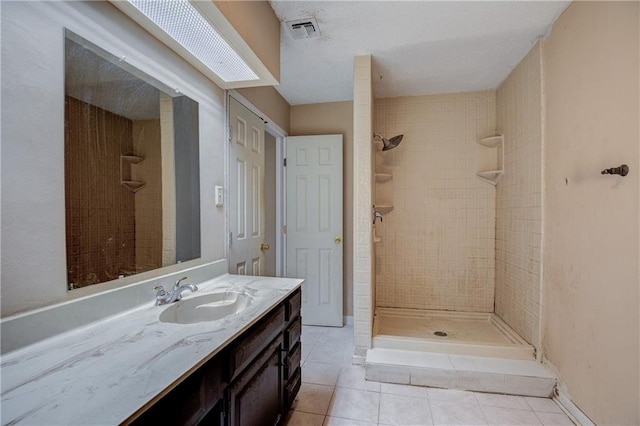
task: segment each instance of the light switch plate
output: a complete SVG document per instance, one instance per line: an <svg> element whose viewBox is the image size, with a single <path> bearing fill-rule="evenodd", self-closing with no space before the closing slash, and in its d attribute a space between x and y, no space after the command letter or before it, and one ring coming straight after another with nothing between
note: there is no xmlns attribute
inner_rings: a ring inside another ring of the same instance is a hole
<svg viewBox="0 0 640 426"><path fill-rule="evenodd" d="M215 203L216 207L222 207L224 204L224 191L222 186L216 185L214 189L215 189Z"/></svg>

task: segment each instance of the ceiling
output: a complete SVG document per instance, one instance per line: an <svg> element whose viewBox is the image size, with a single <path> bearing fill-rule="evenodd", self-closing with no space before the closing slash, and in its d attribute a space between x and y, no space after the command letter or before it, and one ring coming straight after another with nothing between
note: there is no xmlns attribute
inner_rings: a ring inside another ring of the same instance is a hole
<svg viewBox="0 0 640 426"><path fill-rule="evenodd" d="M469 2L449 1L307 1L271 0L270 4L281 22L312 17L317 20L321 36L317 38L294 39L284 24L281 28L281 80L277 90L292 105L350 100L353 96L353 60L355 56L371 54L373 58L373 84L375 98L441 93L454 93L497 88L535 43L538 37L545 35L551 25L568 5L569 1L510 1L496 2L474 1Z"/></svg>

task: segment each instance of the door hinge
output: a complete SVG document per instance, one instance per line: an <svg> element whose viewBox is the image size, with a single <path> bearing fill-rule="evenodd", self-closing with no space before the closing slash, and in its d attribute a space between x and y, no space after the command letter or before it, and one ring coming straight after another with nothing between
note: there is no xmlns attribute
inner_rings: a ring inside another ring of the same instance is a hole
<svg viewBox="0 0 640 426"><path fill-rule="evenodd" d="M283 162L284 167L288 166L287 165L287 159L285 158L284 157Z"/></svg>
<svg viewBox="0 0 640 426"><path fill-rule="evenodd" d="M232 246L233 234L232 232L229 232L229 246Z"/></svg>
<svg viewBox="0 0 640 426"><path fill-rule="evenodd" d="M229 142L232 142L233 136L233 126L229 126L228 129L228 138Z"/></svg>
<svg viewBox="0 0 640 426"><path fill-rule="evenodd" d="M282 230L282 232L285 236L287 233L287 225L283 225Z"/></svg>

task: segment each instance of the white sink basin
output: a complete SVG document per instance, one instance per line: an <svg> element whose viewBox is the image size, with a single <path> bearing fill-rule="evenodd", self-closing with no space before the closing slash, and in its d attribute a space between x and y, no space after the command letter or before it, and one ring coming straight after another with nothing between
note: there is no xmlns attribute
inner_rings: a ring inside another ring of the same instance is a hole
<svg viewBox="0 0 640 426"><path fill-rule="evenodd" d="M160 314L160 321L170 323L188 324L218 320L237 313L245 309L251 302L251 297L245 293L230 291L209 293L184 299L171 305Z"/></svg>

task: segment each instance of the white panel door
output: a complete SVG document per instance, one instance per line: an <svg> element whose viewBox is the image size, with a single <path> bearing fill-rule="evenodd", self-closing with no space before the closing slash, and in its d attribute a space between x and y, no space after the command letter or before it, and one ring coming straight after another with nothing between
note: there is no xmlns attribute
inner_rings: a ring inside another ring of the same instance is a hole
<svg viewBox="0 0 640 426"><path fill-rule="evenodd" d="M302 287L302 323L306 325L343 326L343 252L342 235L343 227L342 194L343 182L342 135L288 137L286 141L287 149L286 185L287 189L287 277L305 278L305 282Z"/></svg>
<svg viewBox="0 0 640 426"><path fill-rule="evenodd" d="M265 221L263 188L264 184L264 122L258 117L234 99L230 97L229 116L231 131L231 139L229 176L230 228L229 272L234 274L249 275L262 275L263 255L261 249L264 236Z"/></svg>

